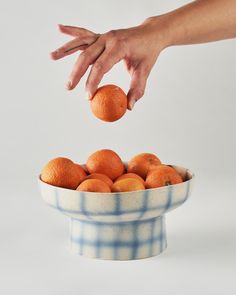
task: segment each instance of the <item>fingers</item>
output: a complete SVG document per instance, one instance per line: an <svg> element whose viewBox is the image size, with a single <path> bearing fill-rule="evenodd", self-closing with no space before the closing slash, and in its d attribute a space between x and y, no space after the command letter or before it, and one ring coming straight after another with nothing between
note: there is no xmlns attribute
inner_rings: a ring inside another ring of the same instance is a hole
<svg viewBox="0 0 236 295"><path fill-rule="evenodd" d="M128 101L128 109L131 110L133 109L134 105L144 94L145 89L147 80L148 77L150 72L150 68L143 64L138 65L134 71L133 71L131 79L130 89L127 95Z"/></svg>
<svg viewBox="0 0 236 295"><path fill-rule="evenodd" d="M63 46L52 52L50 55L53 60L57 60L73 53L74 53L79 50L84 50L87 48L97 40L100 35L92 32L86 29L77 27L70 26L58 25L59 30L63 33L76 37L76 38L63 45Z"/></svg>
<svg viewBox="0 0 236 295"><path fill-rule="evenodd" d="M78 37L68 42L61 47L51 53L50 55L53 60L57 60L62 58L66 56L74 53L78 51L79 50L84 50L87 48L97 40L97 35L93 35L95 36Z"/></svg>
<svg viewBox="0 0 236 295"><path fill-rule="evenodd" d="M88 36L92 37L97 34L89 30L79 27L64 25L59 24L58 27L59 31L65 34L75 37L79 37Z"/></svg>
<svg viewBox="0 0 236 295"><path fill-rule="evenodd" d="M84 51L81 53L76 62L70 75L69 80L67 84L67 89L70 90L74 89L75 87L79 82L82 77L86 72L89 66L94 63L94 62L99 56L103 51L105 45L103 41L99 39L98 40Z"/></svg>
<svg viewBox="0 0 236 295"><path fill-rule="evenodd" d="M90 100L96 91L98 89L97 88L103 77L105 73L109 71L113 66L115 64L121 60L122 56L118 51L106 49L104 51L95 62L92 67L86 83L86 87L88 94Z"/></svg>

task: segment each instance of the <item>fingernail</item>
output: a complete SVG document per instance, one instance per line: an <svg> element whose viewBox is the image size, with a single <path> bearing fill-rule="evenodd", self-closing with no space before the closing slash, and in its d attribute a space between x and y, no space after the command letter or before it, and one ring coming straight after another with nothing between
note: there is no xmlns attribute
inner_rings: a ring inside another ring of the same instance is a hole
<svg viewBox="0 0 236 295"><path fill-rule="evenodd" d="M55 52L52 52L49 54L51 59L55 59Z"/></svg>
<svg viewBox="0 0 236 295"><path fill-rule="evenodd" d="M88 90L87 95L88 100L91 100L92 96L91 91L90 93Z"/></svg>
<svg viewBox="0 0 236 295"><path fill-rule="evenodd" d="M72 81L71 83L70 79L66 85L67 90L71 90L72 88Z"/></svg>
<svg viewBox="0 0 236 295"><path fill-rule="evenodd" d="M134 99L130 99L132 100L129 102L130 109L132 110L136 102Z"/></svg>
<svg viewBox="0 0 236 295"><path fill-rule="evenodd" d="M54 51L50 53L50 57L55 60L56 59L57 59L58 50Z"/></svg>

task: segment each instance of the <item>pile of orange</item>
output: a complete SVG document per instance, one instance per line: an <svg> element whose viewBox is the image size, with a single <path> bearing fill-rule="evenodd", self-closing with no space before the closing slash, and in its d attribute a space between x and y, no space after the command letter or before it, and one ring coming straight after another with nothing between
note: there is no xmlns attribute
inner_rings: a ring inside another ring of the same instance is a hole
<svg viewBox="0 0 236 295"><path fill-rule="evenodd" d="M158 157L156 155L149 153L143 153L135 156L129 161L126 168L118 154L111 150L107 149L99 150L89 156L85 165L80 165L73 162L69 159L60 157L49 161L43 169L41 175L41 180L49 184L60 187L81 191L108 193L109 192L123 192L143 190L181 183L183 181L181 177L175 169L167 165L162 164Z"/></svg>

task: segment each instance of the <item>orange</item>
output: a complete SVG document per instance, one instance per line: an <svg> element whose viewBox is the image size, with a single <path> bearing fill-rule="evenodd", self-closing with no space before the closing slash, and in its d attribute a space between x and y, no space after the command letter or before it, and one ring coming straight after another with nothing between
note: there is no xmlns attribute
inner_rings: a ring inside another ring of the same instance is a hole
<svg viewBox="0 0 236 295"><path fill-rule="evenodd" d="M41 180L45 182L46 183L56 186L71 189L76 189L81 182L85 179L86 175L86 173L80 165L74 163L69 159L61 157L58 157L48 162L44 168L43 169L41 175Z"/></svg>
<svg viewBox="0 0 236 295"><path fill-rule="evenodd" d="M140 180L133 178L125 178L118 180L113 184L112 191L115 192L125 192L141 190L145 190L145 186L144 185Z"/></svg>
<svg viewBox="0 0 236 295"><path fill-rule="evenodd" d="M106 183L107 183L107 184L110 188L113 184L112 180L106 175L105 174L97 173L93 173L89 175L85 178L88 179L97 179L101 180Z"/></svg>
<svg viewBox="0 0 236 295"><path fill-rule="evenodd" d="M124 165L121 159L114 151L107 149L102 149L104 150L99 150L92 154L88 159L86 165L88 170L90 174L95 173L99 173L107 175L112 181L124 173Z"/></svg>
<svg viewBox="0 0 236 295"><path fill-rule="evenodd" d="M115 85L105 85L97 89L91 100L90 106L92 111L96 117L104 121L111 122L115 121L121 118L125 113L127 109L127 97L126 95L121 88Z"/></svg>
<svg viewBox="0 0 236 295"><path fill-rule="evenodd" d="M127 178L132 178L136 179L140 181L144 184L145 183L142 177L141 178L138 174L132 173L124 173L126 174L122 174L121 176L116 179L116 181Z"/></svg>
<svg viewBox="0 0 236 295"><path fill-rule="evenodd" d="M146 188L156 188L169 185L177 184L182 182L182 178L181 177L174 168L171 167L166 165L161 165L157 167L148 174L146 180Z"/></svg>
<svg viewBox="0 0 236 295"><path fill-rule="evenodd" d="M128 170L127 168L128 173L135 173L142 177L144 179L145 179L149 171L150 171L155 168L161 164L161 162L157 156L153 154L149 153L141 153L132 158L128 163Z"/></svg>
<svg viewBox="0 0 236 295"><path fill-rule="evenodd" d="M97 179L89 179L85 180L78 186L76 190L78 191L95 192L100 192L107 193L111 192L111 190L107 183L104 182L104 181Z"/></svg>

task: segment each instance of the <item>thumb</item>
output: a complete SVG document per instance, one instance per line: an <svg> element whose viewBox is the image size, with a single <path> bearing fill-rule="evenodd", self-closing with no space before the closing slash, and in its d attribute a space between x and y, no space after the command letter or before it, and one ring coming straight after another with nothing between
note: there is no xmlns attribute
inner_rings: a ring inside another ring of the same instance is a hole
<svg viewBox="0 0 236 295"><path fill-rule="evenodd" d="M131 77L131 81L130 88L127 95L128 101L128 109L131 110L133 109L135 103L144 95L147 79L149 75L150 71L150 70L148 67L139 65L135 70L134 70Z"/></svg>

